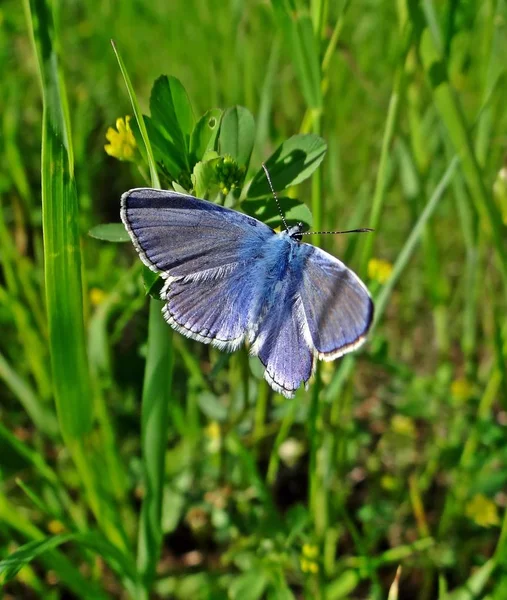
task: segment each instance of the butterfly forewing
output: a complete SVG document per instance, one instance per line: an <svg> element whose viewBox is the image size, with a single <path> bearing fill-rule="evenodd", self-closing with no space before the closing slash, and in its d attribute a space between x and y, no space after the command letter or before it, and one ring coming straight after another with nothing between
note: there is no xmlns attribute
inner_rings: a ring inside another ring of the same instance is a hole
<svg viewBox="0 0 507 600"><path fill-rule="evenodd" d="M191 196L175 192L145 188L131 190L123 194L121 202L121 216L135 246L145 264L165 278L191 275L225 268L253 255L265 239L274 235L273 231L261 222L240 213Z"/></svg>

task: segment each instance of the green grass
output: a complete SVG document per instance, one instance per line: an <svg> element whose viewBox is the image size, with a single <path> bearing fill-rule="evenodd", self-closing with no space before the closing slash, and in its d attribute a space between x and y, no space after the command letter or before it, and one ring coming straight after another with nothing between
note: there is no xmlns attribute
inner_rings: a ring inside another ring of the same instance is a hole
<svg viewBox="0 0 507 600"><path fill-rule="evenodd" d="M181 2L72 3L26 0L24 15L14 0L0 5L0 161L0 386L0 577L6 597L268 599L317 598L497 599L507 595L506 494L507 327L504 314L507 288L506 194L499 193L507 143L507 2L498 0L470 3L402 0L392 3L275 0L225 3ZM321 230L375 227L369 236L314 236L313 242L340 257L366 280L376 303L376 317L368 342L358 353L321 366L311 387L289 401L273 393L262 379L260 364L242 350L230 356L172 333L160 315L161 303L145 294L156 283L140 263L130 244L106 242L123 236L120 226L94 227L119 220L119 195L131 187L180 185L200 192L234 204L276 226L277 213L259 165L267 160L277 190L292 181L282 200L288 215ZM127 114L139 147L132 162L115 160L104 152L106 130ZM281 156L295 146L305 154L289 174L281 159L269 158L281 144ZM388 261L385 279L373 274L371 258ZM232 159L204 153L216 147Z"/></svg>

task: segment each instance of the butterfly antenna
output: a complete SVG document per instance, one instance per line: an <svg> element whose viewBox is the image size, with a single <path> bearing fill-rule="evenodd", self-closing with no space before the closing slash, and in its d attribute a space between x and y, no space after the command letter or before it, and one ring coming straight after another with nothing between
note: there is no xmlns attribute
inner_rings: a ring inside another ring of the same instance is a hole
<svg viewBox="0 0 507 600"><path fill-rule="evenodd" d="M327 234L338 234L357 233L370 232L374 231L374 229L368 228L359 228L361 229L356 229L340 231L330 231L308 232L301 232L300 236L301 235L312 235L316 234L320 235Z"/></svg>
<svg viewBox="0 0 507 600"><path fill-rule="evenodd" d="M281 217L284 227L288 232L289 228L285 219L277 196L275 191L268 171L267 168L264 163L262 163L262 167L266 175L267 180L272 193L277 205L279 213Z"/></svg>

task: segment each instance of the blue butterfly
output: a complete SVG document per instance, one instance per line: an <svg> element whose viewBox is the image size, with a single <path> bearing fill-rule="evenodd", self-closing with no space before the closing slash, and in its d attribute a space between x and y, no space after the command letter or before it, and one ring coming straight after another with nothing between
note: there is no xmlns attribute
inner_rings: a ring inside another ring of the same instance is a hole
<svg viewBox="0 0 507 600"><path fill-rule="evenodd" d="M373 317L373 304L367 289L360 279L340 261L317 247L302 242L302 224L288 228L279 233L256 219L239 212L181 193L148 188L128 190L121 198L121 218L142 261L165 280L161 293L164 318L175 330L190 338L226 351L233 351L248 341L251 353L258 356L265 368L265 378L275 391L291 398L302 383L307 384L315 369L317 359L330 361L358 348L364 341Z"/></svg>

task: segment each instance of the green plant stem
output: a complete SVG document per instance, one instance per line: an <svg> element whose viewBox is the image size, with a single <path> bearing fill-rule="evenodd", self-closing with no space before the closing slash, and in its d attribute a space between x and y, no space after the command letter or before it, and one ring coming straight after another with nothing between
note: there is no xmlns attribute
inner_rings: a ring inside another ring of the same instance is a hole
<svg viewBox="0 0 507 600"><path fill-rule="evenodd" d="M399 110L399 103L404 71L403 65L398 67L395 75L392 93L390 98L385 128L382 143L379 165L376 182L369 223L369 227L373 229L365 238L359 272L364 277L367 272L368 263L372 255L374 242L377 234L385 198L389 156L390 149L393 138Z"/></svg>
<svg viewBox="0 0 507 600"><path fill-rule="evenodd" d="M142 434L142 458L144 482L144 494L139 525L137 565L142 582L138 592L140 598L147 598L155 577L157 564L160 556L163 535L161 522L165 475L165 462L166 446L169 426L172 378L174 355L172 340L172 334L164 320L161 312L162 304L157 300L150 298L147 352L143 388L141 424ZM152 187L160 188L155 160L141 110L127 70L117 46L112 43L124 80L144 143L149 166Z"/></svg>
<svg viewBox="0 0 507 600"><path fill-rule="evenodd" d="M262 379L259 383L257 399L255 404L254 423L254 427L253 436L256 443L258 444L263 437L265 428L269 396L269 387L266 381Z"/></svg>
<svg viewBox="0 0 507 600"><path fill-rule="evenodd" d="M501 215L489 192L485 188L483 175L473 147L469 127L466 121L461 104L455 91L450 85L447 74L445 61L440 49L439 37L432 26L430 33L427 29L422 37L420 50L424 66L432 87L434 101L442 121L447 130L455 151L460 158L464 178L477 212L488 226L496 255L498 267L502 277L505 293L507 296L507 250L504 244ZM431 7L432 3L427 1L426 6Z"/></svg>
<svg viewBox="0 0 507 600"><path fill-rule="evenodd" d="M408 239L395 262L391 276L375 298L375 315L370 334L374 332L384 313L389 299L397 282L408 263L414 251L417 244L420 240L426 224L438 205L452 178L459 162L456 156L449 165L413 229ZM349 376L352 372L355 359L352 355L348 355L341 361L340 366L325 393L326 400L331 401L339 394Z"/></svg>
<svg viewBox="0 0 507 600"><path fill-rule="evenodd" d="M281 445L284 442L288 435L295 418L296 412L300 401L298 395L294 399L290 400L290 405L286 412L278 431L271 453L267 472L266 481L269 486L273 485L275 481L280 461L280 457L278 452Z"/></svg>
<svg viewBox="0 0 507 600"><path fill-rule="evenodd" d="M138 548L138 565L146 590L149 590L154 579L162 541L162 531L161 524L165 466L165 456L168 431L169 407L171 396L173 353L170 333L161 313L161 302L150 298L150 312L148 332L148 348L143 388L142 415L142 435L144 486L144 494L139 527Z"/></svg>

